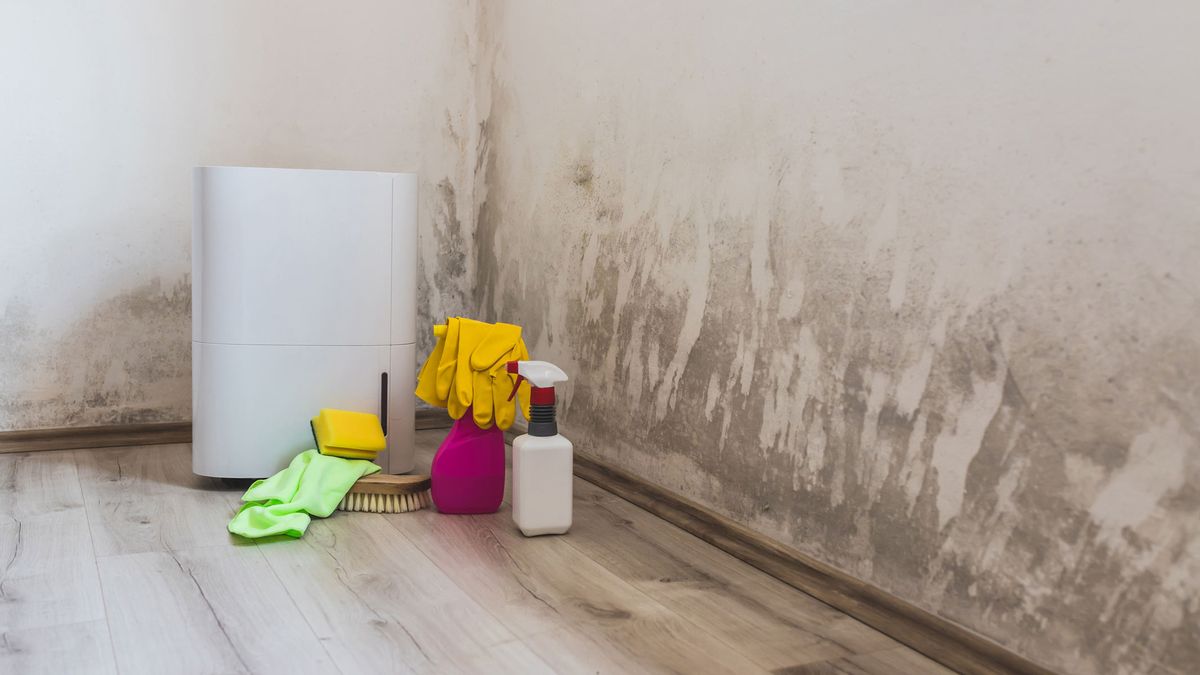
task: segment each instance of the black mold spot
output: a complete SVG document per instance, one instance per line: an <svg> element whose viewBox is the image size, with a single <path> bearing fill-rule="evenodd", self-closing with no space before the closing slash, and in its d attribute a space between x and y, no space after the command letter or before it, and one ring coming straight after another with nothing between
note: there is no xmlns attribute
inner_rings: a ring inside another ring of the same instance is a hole
<svg viewBox="0 0 1200 675"><path fill-rule="evenodd" d="M586 162L579 162L574 168L574 172L572 182L575 186L586 188L591 186L593 178L593 168L591 164Z"/></svg>

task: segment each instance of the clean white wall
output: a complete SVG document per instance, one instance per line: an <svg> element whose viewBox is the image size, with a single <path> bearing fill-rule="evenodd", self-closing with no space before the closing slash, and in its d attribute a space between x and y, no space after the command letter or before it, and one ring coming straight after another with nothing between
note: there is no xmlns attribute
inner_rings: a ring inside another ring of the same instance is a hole
<svg viewBox="0 0 1200 675"><path fill-rule="evenodd" d="M0 3L0 430L189 418L189 254L191 166L214 164L418 171L422 179L421 232L427 256L470 235L454 214L469 213L473 179L472 69L475 15L474 2L356 0L351 2L125 0L98 2L49 1ZM460 310L470 290L469 270L439 284L436 298L422 292L422 315ZM425 266L422 290L430 288L434 268Z"/></svg>

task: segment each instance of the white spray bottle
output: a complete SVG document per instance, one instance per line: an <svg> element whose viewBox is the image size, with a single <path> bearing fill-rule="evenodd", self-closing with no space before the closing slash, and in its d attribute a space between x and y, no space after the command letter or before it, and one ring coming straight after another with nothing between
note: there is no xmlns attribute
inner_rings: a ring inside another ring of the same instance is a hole
<svg viewBox="0 0 1200 675"><path fill-rule="evenodd" d="M512 501L514 522L525 536L566 533L572 525L573 471L573 447L570 441L558 433L555 417L555 384L567 380L567 375L555 365L542 361L510 361L507 365L508 372L518 374L517 386L523 378L531 384L530 409L527 432L513 441L513 482Z"/></svg>

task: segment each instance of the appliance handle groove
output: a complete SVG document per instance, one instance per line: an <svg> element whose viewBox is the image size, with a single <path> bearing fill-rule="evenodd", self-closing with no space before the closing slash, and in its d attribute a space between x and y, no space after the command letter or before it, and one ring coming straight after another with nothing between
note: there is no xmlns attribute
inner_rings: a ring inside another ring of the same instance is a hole
<svg viewBox="0 0 1200 675"><path fill-rule="evenodd" d="M381 373L380 406L380 418L383 434L386 436L388 432L388 374L386 371Z"/></svg>

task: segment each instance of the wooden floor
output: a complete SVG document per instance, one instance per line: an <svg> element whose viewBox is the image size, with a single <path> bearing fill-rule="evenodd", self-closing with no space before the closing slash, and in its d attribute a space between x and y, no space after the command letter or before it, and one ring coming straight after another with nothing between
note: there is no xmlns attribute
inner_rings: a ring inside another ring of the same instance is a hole
<svg viewBox="0 0 1200 675"><path fill-rule="evenodd" d="M431 511L389 516L341 513L313 523L304 538L252 543L229 535L225 527L241 496L217 482L191 475L189 445L156 446L0 455L0 673L300 673L597 672L925 674L950 672L855 620L791 588L595 486L576 480L575 528L566 536L525 539L512 526L507 507L488 516L443 516ZM424 464L445 431L417 432Z"/></svg>

